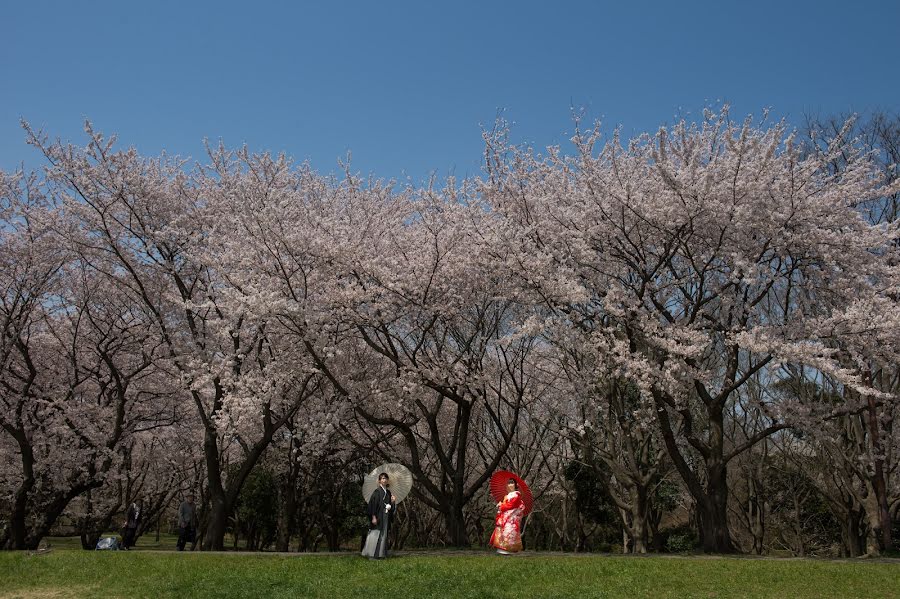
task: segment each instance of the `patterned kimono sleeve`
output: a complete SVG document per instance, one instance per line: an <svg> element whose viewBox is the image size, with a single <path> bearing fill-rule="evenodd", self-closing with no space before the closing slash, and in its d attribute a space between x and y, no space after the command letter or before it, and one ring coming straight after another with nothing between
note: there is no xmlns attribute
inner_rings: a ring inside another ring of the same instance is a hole
<svg viewBox="0 0 900 599"><path fill-rule="evenodd" d="M519 508L524 508L524 503L519 492L515 491L512 493L507 495L501 503L500 510L503 512Z"/></svg>

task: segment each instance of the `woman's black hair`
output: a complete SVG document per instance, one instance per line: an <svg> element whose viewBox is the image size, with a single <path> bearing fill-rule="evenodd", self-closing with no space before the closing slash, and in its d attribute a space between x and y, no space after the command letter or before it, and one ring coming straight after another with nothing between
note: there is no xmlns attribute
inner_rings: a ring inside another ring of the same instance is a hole
<svg viewBox="0 0 900 599"><path fill-rule="evenodd" d="M379 474L378 479L379 481L382 477L390 479L389 478L389 475L385 472L383 472Z"/></svg>
<svg viewBox="0 0 900 599"><path fill-rule="evenodd" d="M517 481L513 478L509 478L508 481L508 483L510 483L514 484L516 490L518 490L518 486Z"/></svg>

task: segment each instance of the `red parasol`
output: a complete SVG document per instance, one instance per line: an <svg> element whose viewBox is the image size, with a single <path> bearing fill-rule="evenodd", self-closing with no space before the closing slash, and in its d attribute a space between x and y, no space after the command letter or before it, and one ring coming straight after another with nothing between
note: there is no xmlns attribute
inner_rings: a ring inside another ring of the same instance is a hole
<svg viewBox="0 0 900 599"><path fill-rule="evenodd" d="M527 484L517 475L509 471L502 470L494 473L491 477L489 485L491 494L496 501L501 502L508 492L507 485L509 479L515 480L522 499L525 506L525 510L523 515L531 512L533 505L533 498L532 493Z"/></svg>

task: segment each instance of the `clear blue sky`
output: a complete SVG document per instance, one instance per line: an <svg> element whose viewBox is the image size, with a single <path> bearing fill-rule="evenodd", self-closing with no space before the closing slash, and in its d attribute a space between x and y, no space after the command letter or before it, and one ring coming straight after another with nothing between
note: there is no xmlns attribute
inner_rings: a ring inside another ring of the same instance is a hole
<svg viewBox="0 0 900 599"><path fill-rule="evenodd" d="M621 124L627 133L652 130L682 113L696 114L706 105L725 99L739 116L768 107L797 123L805 112L826 113L900 108L900 0L681 1L409 2L188 2L65 1L5 0L0 6L0 169L39 163L33 150L24 146L19 117L63 139L82 142L81 123L87 117L102 131L119 133L120 142L148 153L168 152L203 159L203 138L290 154L324 172L337 170L337 159L352 149L354 170L387 178L409 176L418 182L430 173L466 175L478 171L481 154L480 124L491 124L500 108L514 125L514 136L541 146L562 142L571 130L570 106L581 106L608 125Z"/></svg>

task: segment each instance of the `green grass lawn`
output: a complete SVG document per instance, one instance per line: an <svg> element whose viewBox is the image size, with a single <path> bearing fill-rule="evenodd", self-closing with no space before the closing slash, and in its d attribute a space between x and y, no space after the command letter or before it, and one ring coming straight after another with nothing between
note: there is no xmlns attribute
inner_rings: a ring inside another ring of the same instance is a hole
<svg viewBox="0 0 900 599"><path fill-rule="evenodd" d="M19 552L0 553L0 598L73 597L239 597L255 598L286 597L336 598L386 596L397 599L465 597L469 598L654 597L900 597L900 565L895 563L723 558L695 558L522 555L509 557L492 555L408 554L375 563L352 554L291 556L230 553L95 552L54 550L42 555Z"/></svg>

